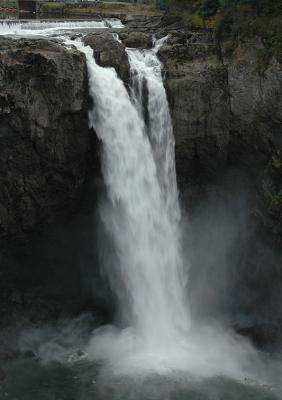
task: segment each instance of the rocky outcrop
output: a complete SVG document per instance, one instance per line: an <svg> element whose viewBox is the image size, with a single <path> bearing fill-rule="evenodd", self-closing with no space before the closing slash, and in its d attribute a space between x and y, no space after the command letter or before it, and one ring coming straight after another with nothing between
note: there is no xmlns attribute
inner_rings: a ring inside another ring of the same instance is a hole
<svg viewBox="0 0 282 400"><path fill-rule="evenodd" d="M73 204L85 179L88 144L88 128L87 105L88 95L86 66L84 55L73 49L66 49L58 43L44 40L12 40L1 38L0 47L0 195L0 235L22 231L51 216L57 211L68 210Z"/></svg>
<svg viewBox="0 0 282 400"><path fill-rule="evenodd" d="M122 18L122 22L126 25L126 27L132 30L143 31L151 31L156 32L161 29L172 30L179 29L183 28L183 22L181 17L165 15L163 16L133 16L129 14Z"/></svg>
<svg viewBox="0 0 282 400"><path fill-rule="evenodd" d="M121 43L114 39L112 34L108 32L105 33L89 34L83 38L84 44L90 46L94 51L95 58L97 63L103 67L111 67L115 68L118 74L121 79L128 83L130 74L130 69L128 60L127 55L125 49L125 45Z"/></svg>
<svg viewBox="0 0 282 400"><path fill-rule="evenodd" d="M122 32L120 35L120 39L122 40L126 47L148 49L152 47L152 40L153 36L152 33L143 32L139 32L133 31L134 32L128 31L130 32Z"/></svg>
<svg viewBox="0 0 282 400"><path fill-rule="evenodd" d="M239 37L237 43L230 48L231 44L228 37L223 37L221 47L222 60L227 69L228 77L228 86L230 97L230 107L232 115L232 133L229 147L230 163L240 165L252 178L256 191L256 201L254 205L254 211L259 222L271 231L275 240L282 241L282 219L281 210L282 202L280 198L281 182L281 162L282 140L281 136L282 116L282 71L281 58L278 53L264 57L267 50L259 37L252 37L247 39Z"/></svg>
<svg viewBox="0 0 282 400"><path fill-rule="evenodd" d="M206 33L188 32L184 34L171 35L166 45L160 49L159 56L163 63L166 73L166 84L173 122L176 144L176 158L179 181L182 186L196 176L199 180L199 175L203 174L207 177L214 176L219 166L225 165L228 154L228 146L230 135L231 116L227 69L218 58L218 49L213 37Z"/></svg>
<svg viewBox="0 0 282 400"><path fill-rule="evenodd" d="M223 303L230 314L239 316L239 327L235 327L240 333L250 336L258 346L282 342L281 305L281 284L282 280L281 259L282 224L282 142L281 137L282 115L282 78L281 57L278 53L270 54L259 37L214 38L207 32L187 32L178 38L172 34L165 46L160 49L159 55L164 65L167 90L173 122L176 145L176 160L178 176L182 194L182 202L192 213L192 233L197 255L192 262L190 273L194 286L193 275L200 276L197 268L200 260L205 276L199 284L201 296L204 291L208 303L207 308L212 315L212 300L218 301L218 297L209 296L210 285L214 289L217 283L212 283L213 276L220 276L220 286L224 281L224 275L229 271L227 282L229 294L220 298L220 305L215 305L216 313ZM208 259L202 257L208 247ZM223 229L224 233L221 238L216 238ZM236 304L228 304L231 297ZM206 235L208 244L202 242ZM206 288L203 282L206 278L208 282ZM226 258L224 246L228 247ZM213 194L208 194L211 186ZM211 198L215 205L211 206ZM235 201L237 207L232 208ZM220 287L221 294L225 290Z"/></svg>
<svg viewBox="0 0 282 400"><path fill-rule="evenodd" d="M260 55L266 50L259 38L240 39L236 42L230 42L228 37L222 37L219 42L210 32L184 32L176 35L172 33L165 46L160 49L159 56L163 62L166 74L166 85L171 108L176 144L176 158L179 180L185 187L185 182L196 178L206 180L217 177L230 166L237 166L248 174L261 197L265 197L268 166L274 156L279 159L282 148L281 132L282 118L282 68L278 53L262 63ZM273 195L278 200L279 189L276 178L275 183L271 181ZM266 207L265 216L261 219L269 222L270 215L266 218ZM261 207L257 214L262 216ZM273 225L278 221L274 218ZM274 226L275 231L280 230Z"/></svg>

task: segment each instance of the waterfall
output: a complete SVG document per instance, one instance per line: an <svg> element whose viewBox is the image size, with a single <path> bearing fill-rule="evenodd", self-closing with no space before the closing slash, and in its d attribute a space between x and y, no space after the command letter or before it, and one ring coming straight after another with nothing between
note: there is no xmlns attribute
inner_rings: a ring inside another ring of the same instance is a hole
<svg viewBox="0 0 282 400"><path fill-rule="evenodd" d="M162 76L162 65L157 56L157 51L168 37L163 38L163 39L156 41L153 50L145 50L127 49L131 70L132 93L134 101L141 117L147 119L143 109L148 113L147 120L147 131L152 147L159 180L169 216L174 223L179 222L181 217L178 199L178 194L176 178L174 148L174 141L173 130L166 93L163 83ZM144 104L144 96L147 100L147 104ZM177 230L175 234L180 234Z"/></svg>
<svg viewBox="0 0 282 400"><path fill-rule="evenodd" d="M160 373L171 374L183 372L186 377L212 377L220 375L241 379L250 374L252 363L259 363L257 355L248 342L216 325L194 324L190 327L189 305L186 298L186 276L182 258L180 224L181 218L175 172L173 131L166 94L162 80L162 66L157 57L157 51L162 42L156 41L154 50L127 50L131 68L131 94L127 91L124 84L118 77L114 69L101 67L96 64L92 49L77 41L69 41L86 55L90 95L93 100L93 108L89 113L89 123L95 130L102 143L102 169L106 190L106 198L101 209L101 217L106 234L114 252L107 250L114 259L105 267L113 290L117 297L122 318L117 326L104 326L95 330L85 350L90 358L103 364L106 373L128 375Z"/></svg>
<svg viewBox="0 0 282 400"><path fill-rule="evenodd" d="M146 78L150 79L149 103L153 105L150 115L150 134L153 144L149 140L143 119L136 106L131 100L123 83L117 76L115 70L108 68L102 68L95 63L92 50L77 42L79 49L85 53L88 67L90 94L95 105L89 114L90 125L94 128L103 145L102 169L107 191L108 202L103 211L102 218L107 232L114 244L117 256L116 262L122 285L116 284L113 288L120 299L126 297L126 305L121 304L130 315L129 322L135 333L150 349L161 348L165 349L188 333L189 325L188 309L185 300L185 280L181 255L179 224L180 213L177 197L177 191L175 175L172 131L167 102L161 78L160 65L155 55L150 54L157 65L155 70L146 71ZM139 67L132 64L132 71ZM141 75L145 68L142 62ZM161 121L164 115L166 120Z"/></svg>

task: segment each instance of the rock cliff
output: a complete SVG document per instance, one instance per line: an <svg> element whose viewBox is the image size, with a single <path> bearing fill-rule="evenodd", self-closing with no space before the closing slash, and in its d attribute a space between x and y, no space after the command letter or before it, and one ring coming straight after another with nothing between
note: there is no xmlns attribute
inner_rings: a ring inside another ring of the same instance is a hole
<svg viewBox="0 0 282 400"><path fill-rule="evenodd" d="M213 35L204 33L187 33L185 39L180 38L180 42L172 36L168 42L159 52L159 57L163 61L166 73L166 83L168 96L170 103L176 142L176 158L179 181L182 187L194 178L199 179L199 173L209 178L214 177L218 167L225 165L228 155L228 144L230 140L230 126L231 116L227 69L218 58L218 48L215 42Z"/></svg>
<svg viewBox="0 0 282 400"><path fill-rule="evenodd" d="M191 210L201 203L206 210L210 207L209 192L211 187L218 212L206 216L205 222L192 221L194 243L200 243L193 254L196 268L199 261L209 281L219 275L222 282L227 267L233 270L233 287L220 286L218 290L224 293L219 302L227 306L229 296L236 299L236 304L231 304L232 311L254 316L259 320L241 331L261 341L273 341L277 336L281 339L281 250L274 244L282 241L282 141L281 137L282 115L282 80L281 57L277 52L262 61L261 54L265 53L265 44L257 36L232 38L227 35L218 36L208 31L167 30L163 27L158 27L157 37L170 33L169 39L159 52L164 68L165 83L170 104L175 136L177 173L184 205ZM73 49L67 50L58 42L42 40L0 40L0 236L25 230L57 213L69 210L74 205L89 171L87 167L88 156L93 150L87 122L88 97L86 63L83 55ZM151 26L140 31L124 31L119 35L125 45L118 42L108 33L85 36L84 42L94 48L99 65L116 68L118 75L128 84L130 72L124 45L141 48L151 48L153 31ZM227 203L230 214L222 226L221 236L216 237L224 208ZM248 197L242 214L242 202L237 199L239 191L236 185L246 192ZM232 170L236 171L236 184L233 173L222 183L224 177ZM212 296L203 285L207 299L212 303ZM239 221L243 214L244 222Z"/></svg>
<svg viewBox="0 0 282 400"><path fill-rule="evenodd" d="M130 71L129 63L125 49L125 45L114 39L111 33L105 32L107 33L87 34L83 39L84 44L90 46L94 51L95 58L98 64L104 67L110 67L114 68L119 76L124 82L128 83L129 79Z"/></svg>
<svg viewBox="0 0 282 400"><path fill-rule="evenodd" d="M236 167L247 175L257 195L253 209L261 223L270 228L278 240L282 237L281 220L270 205L276 202L276 211L279 207L279 180L282 145L281 135L282 117L282 77L281 56L276 53L266 61L261 61L260 54L266 50L259 37L238 37L236 41L231 42L229 37L219 37L207 32L186 32L185 39L172 35L169 41L158 53L164 64L166 75L166 83L173 121L176 144L176 158L179 181L184 189L188 181L207 182L211 179L215 180L230 167ZM269 169L269 164L275 164L276 159L276 168Z"/></svg>
<svg viewBox="0 0 282 400"><path fill-rule="evenodd" d="M89 145L87 108L88 94L86 66L84 56L75 50L68 50L58 43L45 40L13 40L1 38L0 45L0 206L0 236L9 233L15 233L29 228L40 221L44 221L56 212L71 208L85 179L87 155L87 150Z"/></svg>
<svg viewBox="0 0 282 400"><path fill-rule="evenodd" d="M199 293L205 293L205 303L202 308L212 313L220 309L223 313L231 309L233 315L238 316L238 330L252 337L257 344L281 342L281 284L282 280L281 259L282 224L282 142L281 138L282 116L282 78L281 55L277 52L266 58L260 56L268 53L267 49L260 37L239 35L234 39L225 34L218 37L207 32L184 32L184 38L173 34L168 42L158 53L164 64L168 97L170 102L176 143L176 158L178 178L183 195L182 202L190 211L194 210L196 216L191 218L192 230L190 234L195 244L190 253L192 257L191 280L194 274L199 281L193 281L195 288L199 287ZM198 275L198 270L204 270L204 275ZM210 292L211 287L219 293ZM202 312L197 305L197 314ZM197 303L203 302L201 295Z"/></svg>

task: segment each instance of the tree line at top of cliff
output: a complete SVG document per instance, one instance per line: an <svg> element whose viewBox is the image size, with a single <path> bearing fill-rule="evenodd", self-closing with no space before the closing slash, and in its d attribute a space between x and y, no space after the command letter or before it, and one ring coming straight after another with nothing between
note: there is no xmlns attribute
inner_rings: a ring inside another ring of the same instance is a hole
<svg viewBox="0 0 282 400"><path fill-rule="evenodd" d="M231 14L242 15L255 19L263 17L267 18L280 17L282 16L282 0L166 0L166 9L167 13L181 15L186 25L198 28L206 27L209 28L214 28L222 18Z"/></svg>
<svg viewBox="0 0 282 400"><path fill-rule="evenodd" d="M185 10L196 11L203 17L209 17L213 16L217 13L232 7L232 8L237 7L259 14L264 13L271 15L276 14L282 14L282 0L167 0L167 9L172 11L175 10Z"/></svg>

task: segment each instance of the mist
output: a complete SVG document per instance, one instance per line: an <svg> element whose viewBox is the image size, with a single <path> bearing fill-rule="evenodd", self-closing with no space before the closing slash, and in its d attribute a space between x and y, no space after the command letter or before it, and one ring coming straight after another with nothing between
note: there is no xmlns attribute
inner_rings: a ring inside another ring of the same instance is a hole
<svg viewBox="0 0 282 400"><path fill-rule="evenodd" d="M107 382L117 380L127 395L144 396L143 385L147 385L156 398L162 398L161 394L170 396L176 382L180 389L189 390L198 382L207 387L207 392L217 385L213 380L221 376L254 388L259 387L278 396L281 389L280 378L282 372L279 346L275 347L275 352L271 355L257 349L249 339L237 333L261 323L267 315L266 310L274 303L272 297L257 310L256 284L251 285L248 277L259 271L267 276L268 269L260 269L267 258L273 266L279 259L273 249L262 243L262 238L256 228L250 209L253 194L241 186L233 184L233 191L229 190L229 176L215 185L208 186L195 207L189 207L190 212L184 209L184 200L190 205L187 195L181 197L182 213L182 245L185 270L187 277L187 294L191 315L191 329L182 342L172 341L169 347L150 347L133 327L129 326L129 319L116 313L111 325L99 326L99 319L95 321L95 309L92 315L81 316L76 319L64 319L55 324L47 324L21 332L17 349L23 354L31 354L45 365L57 362L69 368L75 368L85 362L99 366L99 373L94 375L98 390L110 390ZM124 293L121 304L126 302L125 284L119 275L116 265L117 255L113 244L105 231L102 216L105 212L106 203L103 193L97 204L98 218L93 218L91 224L95 224L96 239L100 272L105 280L111 277L110 287L119 286L118 293ZM148 381L161 381L164 390L156 393ZM251 256L252 265L259 264L256 270L246 270ZM253 253L253 244L255 240L255 248L260 247L260 253ZM89 274L88 279L93 280L93 276ZM112 293L114 303L116 294Z"/></svg>

